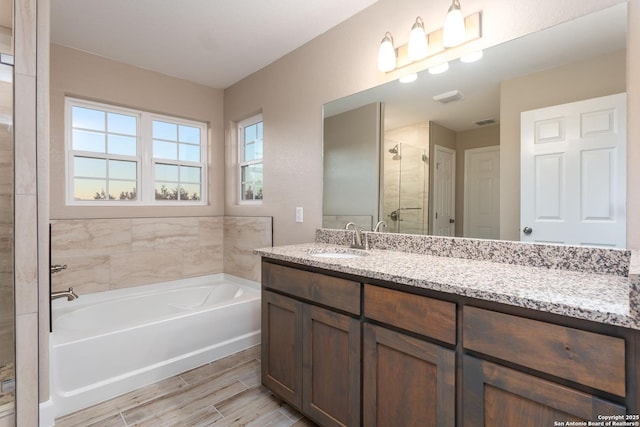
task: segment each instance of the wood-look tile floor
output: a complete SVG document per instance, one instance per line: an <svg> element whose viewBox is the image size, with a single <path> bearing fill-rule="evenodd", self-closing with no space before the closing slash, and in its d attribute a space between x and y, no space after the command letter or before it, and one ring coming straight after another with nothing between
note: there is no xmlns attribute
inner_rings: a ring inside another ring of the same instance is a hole
<svg viewBox="0 0 640 427"><path fill-rule="evenodd" d="M316 425L276 397L267 389L260 385L260 345L222 359L74 413L56 419L56 427L87 427L91 426L110 427L141 426L165 427L174 426L200 426L311 427Z"/></svg>

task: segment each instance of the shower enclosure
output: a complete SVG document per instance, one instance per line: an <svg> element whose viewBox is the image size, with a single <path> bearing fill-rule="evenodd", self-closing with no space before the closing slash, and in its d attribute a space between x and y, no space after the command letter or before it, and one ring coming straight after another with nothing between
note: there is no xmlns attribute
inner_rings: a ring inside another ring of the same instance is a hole
<svg viewBox="0 0 640 427"><path fill-rule="evenodd" d="M428 230L428 184L429 174L428 145L422 144L411 144L386 137L384 145L383 168L383 193L382 198L383 218L387 224L386 232L414 234L426 234Z"/></svg>
<svg viewBox="0 0 640 427"><path fill-rule="evenodd" d="M14 306L13 242L14 236L14 175L13 171L14 153L13 122L13 57L9 55L0 53L0 421L4 416L9 416L14 412L15 390L15 347Z"/></svg>

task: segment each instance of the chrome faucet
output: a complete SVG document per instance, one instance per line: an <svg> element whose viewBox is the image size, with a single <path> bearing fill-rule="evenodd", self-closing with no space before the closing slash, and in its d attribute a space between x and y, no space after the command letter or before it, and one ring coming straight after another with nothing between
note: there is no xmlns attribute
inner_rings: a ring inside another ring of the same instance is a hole
<svg viewBox="0 0 640 427"><path fill-rule="evenodd" d="M79 298L79 296L74 292L72 287L71 287L66 291L51 292L51 300L53 300L59 298L66 297L68 301L71 301Z"/></svg>
<svg viewBox="0 0 640 427"><path fill-rule="evenodd" d="M386 228L387 227L387 223L385 221L381 220L382 221L378 221L373 231L374 232L382 232L382 228Z"/></svg>
<svg viewBox="0 0 640 427"><path fill-rule="evenodd" d="M362 230L359 226L352 222L348 222L345 226L345 230L349 230L352 225L353 227L354 233L352 241L351 248L360 249L368 249L368 242L366 234L364 236L364 242L363 239Z"/></svg>

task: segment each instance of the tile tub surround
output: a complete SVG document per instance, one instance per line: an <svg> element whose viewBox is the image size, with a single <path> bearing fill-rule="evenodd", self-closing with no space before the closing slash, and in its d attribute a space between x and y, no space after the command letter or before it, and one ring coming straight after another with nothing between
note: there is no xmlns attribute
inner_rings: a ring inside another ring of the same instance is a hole
<svg viewBox="0 0 640 427"><path fill-rule="evenodd" d="M260 257L252 252L254 247L272 246L272 217L222 217L184 217L56 220L51 221L51 242L52 264L66 264L68 268L52 276L52 291L60 291L72 286L79 295L178 279L220 273L225 273L255 281L260 281Z"/></svg>
<svg viewBox="0 0 640 427"><path fill-rule="evenodd" d="M223 217L178 217L172 218L83 219L79 220L51 220L51 244L52 264L67 264L69 269L52 275L52 290L57 291L73 287L79 294L88 293L196 276L219 273L223 271Z"/></svg>
<svg viewBox="0 0 640 427"><path fill-rule="evenodd" d="M264 257L375 279L537 310L582 319L640 330L640 316L638 308L638 286L637 275L630 278L612 274L598 274L478 260L466 259L390 250L373 249L366 251L367 255L359 258L323 258L312 256L310 252L342 250L348 248L345 244L310 243L255 250Z"/></svg>
<svg viewBox="0 0 640 427"><path fill-rule="evenodd" d="M629 273L631 255L632 251L623 249L610 249L560 245L537 244L524 242L445 237L437 236L368 232L368 240L371 248L390 250L445 257L490 261L496 263L501 263L600 274L612 274L627 277ZM316 234L316 242L338 245L350 245L353 231L333 229L317 229Z"/></svg>
<svg viewBox="0 0 640 427"><path fill-rule="evenodd" d="M253 252L253 248L272 246L273 237L272 228L273 217L248 217L224 216L224 273L254 281L260 282L261 274L261 270L260 257Z"/></svg>

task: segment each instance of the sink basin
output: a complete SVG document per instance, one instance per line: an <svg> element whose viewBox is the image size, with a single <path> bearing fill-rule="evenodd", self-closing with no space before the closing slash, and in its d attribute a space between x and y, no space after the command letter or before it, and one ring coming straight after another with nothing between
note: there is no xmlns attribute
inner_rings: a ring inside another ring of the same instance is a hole
<svg viewBox="0 0 640 427"><path fill-rule="evenodd" d="M367 253L359 251L347 249L329 249L327 250L310 250L309 255L320 258L345 259L351 259L364 257L368 255Z"/></svg>

